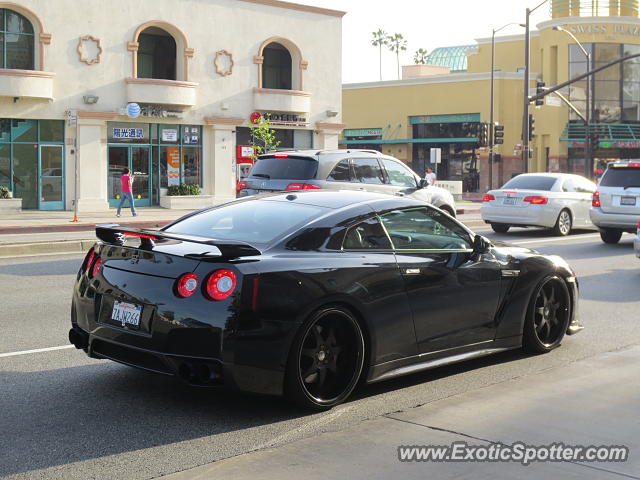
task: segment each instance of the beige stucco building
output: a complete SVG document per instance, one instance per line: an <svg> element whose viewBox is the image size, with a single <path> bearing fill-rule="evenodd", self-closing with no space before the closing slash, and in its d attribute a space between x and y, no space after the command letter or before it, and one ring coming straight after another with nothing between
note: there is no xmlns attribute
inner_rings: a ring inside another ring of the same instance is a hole
<svg viewBox="0 0 640 480"><path fill-rule="evenodd" d="M475 44L434 50L429 58L431 64L447 67L445 71L416 67L406 68L402 80L343 85L343 117L346 127L340 142L343 148L365 147L377 149L400 158L421 173L430 165L430 148L441 148L440 179L462 182L466 192L484 192L489 186L488 149L481 145L477 127L490 121L491 36L477 40ZM499 185L522 171L558 171L579 173L588 176L597 175L610 161L621 158L640 158L640 60L636 58L596 74L591 83L591 132L595 134L592 167L585 159L585 134L584 121L555 96L550 94L542 106L530 105L529 112L535 121L535 134L531 143L531 156L526 167L521 155L524 93L524 35L496 36L495 46L494 121L504 126L504 143L495 146L497 161L492 164L493 186ZM549 4L549 19L531 29L531 68L529 94L535 94L537 81L553 86L587 71L587 58L571 36L554 28L560 26L574 35L589 53L592 69L623 56L640 52L640 23L637 0L616 1L552 0ZM561 91L585 117L587 82L582 80Z"/></svg>
<svg viewBox="0 0 640 480"><path fill-rule="evenodd" d="M79 211L103 211L118 202L121 170L129 166L136 174L134 193L139 206L161 204L166 187L180 183L200 183L207 204L235 197L236 163L245 153L237 147L248 143L250 118L254 112L269 114L283 147L336 148L341 126L341 12L271 0L140 0L135 2L90 0L22 0L18 3L0 2L0 32L4 49L0 58L0 185L8 186L26 209L73 209L77 194Z"/></svg>

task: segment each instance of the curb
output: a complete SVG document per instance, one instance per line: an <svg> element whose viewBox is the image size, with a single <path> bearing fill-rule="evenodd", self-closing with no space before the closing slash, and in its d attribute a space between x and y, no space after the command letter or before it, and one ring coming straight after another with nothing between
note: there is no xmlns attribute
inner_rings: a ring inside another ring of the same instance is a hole
<svg viewBox="0 0 640 480"><path fill-rule="evenodd" d="M85 253L97 240L92 239L87 239L83 240L67 240L48 242L18 243L8 244L0 244L0 258L7 258L23 256L36 256L36 255ZM463 222L467 227L472 229L482 227L486 225L484 221L475 219L468 222Z"/></svg>

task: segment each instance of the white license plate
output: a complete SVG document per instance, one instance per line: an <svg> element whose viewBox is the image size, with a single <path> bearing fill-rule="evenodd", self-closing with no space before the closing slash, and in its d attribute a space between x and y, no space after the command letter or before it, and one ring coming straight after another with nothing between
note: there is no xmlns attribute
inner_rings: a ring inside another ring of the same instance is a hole
<svg viewBox="0 0 640 480"><path fill-rule="evenodd" d="M111 319L122 324L122 326L129 325L135 327L139 327L142 308L142 306L124 302L115 301L113 307Z"/></svg>
<svg viewBox="0 0 640 480"><path fill-rule="evenodd" d="M505 205L515 205L517 200L516 198L504 198L503 203Z"/></svg>
<svg viewBox="0 0 640 480"><path fill-rule="evenodd" d="M636 197L628 196L622 196L621 199L620 204L622 205L626 205L635 206L636 204Z"/></svg>

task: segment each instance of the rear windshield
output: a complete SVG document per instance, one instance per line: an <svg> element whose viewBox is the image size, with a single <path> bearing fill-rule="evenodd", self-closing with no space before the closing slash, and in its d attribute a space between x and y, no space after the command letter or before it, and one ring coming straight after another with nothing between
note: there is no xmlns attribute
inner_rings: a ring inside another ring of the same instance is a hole
<svg viewBox="0 0 640 480"><path fill-rule="evenodd" d="M298 228L324 213L327 209L323 207L286 202L263 200L252 200L227 205L200 213L185 219L169 227L165 231L169 232L201 236L221 240L232 240L244 242L251 244L268 244L283 235Z"/></svg>
<svg viewBox="0 0 640 480"><path fill-rule="evenodd" d="M610 168L605 171L600 183L601 186L622 187L640 187L640 168L628 167L619 168L618 166L614 168Z"/></svg>
<svg viewBox="0 0 640 480"><path fill-rule="evenodd" d="M304 180L313 179L316 174L318 163L315 159L299 157L267 157L258 160L251 171L250 176L271 179Z"/></svg>
<svg viewBox="0 0 640 480"><path fill-rule="evenodd" d="M506 188L528 190L542 190L547 191L551 190L557 179L553 177L529 175L526 176L520 175L513 178L505 184L502 188Z"/></svg>

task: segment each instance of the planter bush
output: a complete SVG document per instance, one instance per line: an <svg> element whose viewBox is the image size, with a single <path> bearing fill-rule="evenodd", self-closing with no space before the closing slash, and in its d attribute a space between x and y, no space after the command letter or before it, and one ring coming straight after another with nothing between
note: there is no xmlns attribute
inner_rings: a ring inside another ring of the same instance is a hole
<svg viewBox="0 0 640 480"><path fill-rule="evenodd" d="M167 196L196 196L200 195L201 191L199 185L195 184L184 184L180 183L182 184L169 186L167 189Z"/></svg>
<svg viewBox="0 0 640 480"><path fill-rule="evenodd" d="M8 188L4 186L0 186L0 199L11 199L13 198L12 193Z"/></svg>

